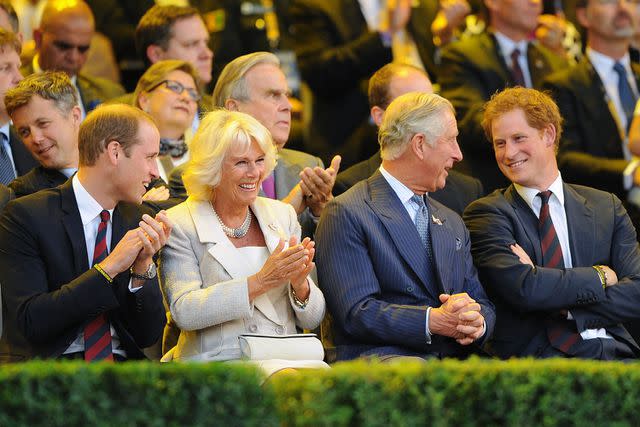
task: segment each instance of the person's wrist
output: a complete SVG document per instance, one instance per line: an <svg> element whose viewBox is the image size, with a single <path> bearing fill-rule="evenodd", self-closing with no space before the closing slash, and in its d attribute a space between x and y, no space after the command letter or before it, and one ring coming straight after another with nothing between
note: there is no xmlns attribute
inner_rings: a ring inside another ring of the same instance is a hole
<svg viewBox="0 0 640 427"><path fill-rule="evenodd" d="M606 270L601 266L599 265L592 266L596 271L600 280L602 287L605 288L607 283L607 279L608 279Z"/></svg>

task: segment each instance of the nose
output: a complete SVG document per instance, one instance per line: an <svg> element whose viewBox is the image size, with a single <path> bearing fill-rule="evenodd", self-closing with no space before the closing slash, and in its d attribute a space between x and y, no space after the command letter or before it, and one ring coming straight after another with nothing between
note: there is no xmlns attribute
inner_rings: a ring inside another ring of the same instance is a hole
<svg viewBox="0 0 640 427"><path fill-rule="evenodd" d="M213 57L213 53L209 46L205 44L203 50L202 48L202 53L201 58L206 59L212 59Z"/></svg>
<svg viewBox="0 0 640 427"><path fill-rule="evenodd" d="M460 147L457 141L456 141L454 145L454 148L452 156L455 162L459 162L463 159L463 155L461 151Z"/></svg>
<svg viewBox="0 0 640 427"><path fill-rule="evenodd" d="M158 179L160 175L159 172L158 167L158 163L156 159L153 159L153 162L152 160L150 170L149 172L152 178L152 180L154 180Z"/></svg>

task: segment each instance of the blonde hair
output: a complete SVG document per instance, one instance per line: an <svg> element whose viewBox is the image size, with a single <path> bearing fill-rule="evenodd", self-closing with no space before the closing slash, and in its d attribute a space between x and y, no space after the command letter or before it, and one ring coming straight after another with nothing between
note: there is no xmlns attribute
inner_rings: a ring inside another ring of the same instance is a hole
<svg viewBox="0 0 640 427"><path fill-rule="evenodd" d="M442 120L442 113L447 110L456 115L451 103L439 95L420 92L410 92L396 98L389 106L386 111L378 133L378 140L381 147L381 159L386 160L393 160L398 158L406 149L411 138L416 134L421 133L425 135L427 143L433 146L437 139L445 132L445 125Z"/></svg>
<svg viewBox="0 0 640 427"><path fill-rule="evenodd" d="M263 178L269 175L273 170L276 164L276 149L269 131L263 125L250 115L244 113L218 109L205 115L190 145L190 157L183 175L183 180L188 196L198 200L210 200L213 194L213 190L219 185L223 171L223 165L232 147L239 147L244 150L248 150L252 141L256 141L265 155L265 166Z"/></svg>

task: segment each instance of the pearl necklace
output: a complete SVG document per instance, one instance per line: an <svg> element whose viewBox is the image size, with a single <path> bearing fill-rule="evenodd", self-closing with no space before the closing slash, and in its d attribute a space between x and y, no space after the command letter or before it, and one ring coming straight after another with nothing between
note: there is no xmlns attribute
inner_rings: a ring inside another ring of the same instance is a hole
<svg viewBox="0 0 640 427"><path fill-rule="evenodd" d="M228 237L235 238L239 238L244 237L248 233L252 218L251 210L248 208L246 217L243 223L240 227L236 228L232 228L224 224L222 220L217 213L211 202L209 202L215 217L218 221L223 231Z"/></svg>

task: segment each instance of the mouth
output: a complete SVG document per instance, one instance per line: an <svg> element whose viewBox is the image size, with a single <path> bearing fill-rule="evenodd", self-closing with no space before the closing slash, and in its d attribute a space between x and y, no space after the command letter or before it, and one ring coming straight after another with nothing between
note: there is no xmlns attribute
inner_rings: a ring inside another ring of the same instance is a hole
<svg viewBox="0 0 640 427"><path fill-rule="evenodd" d="M511 169L516 169L522 166L528 160L524 159L526 160L520 160L515 162L507 163L509 164L505 165Z"/></svg>
<svg viewBox="0 0 640 427"><path fill-rule="evenodd" d="M36 152L38 156L46 156L46 155L54 146L55 145L50 145L46 147L40 149Z"/></svg>
<svg viewBox="0 0 640 427"><path fill-rule="evenodd" d="M239 186L242 190L247 191L255 191L256 187L257 189L257 184L255 183L250 183L246 184L240 184Z"/></svg>

